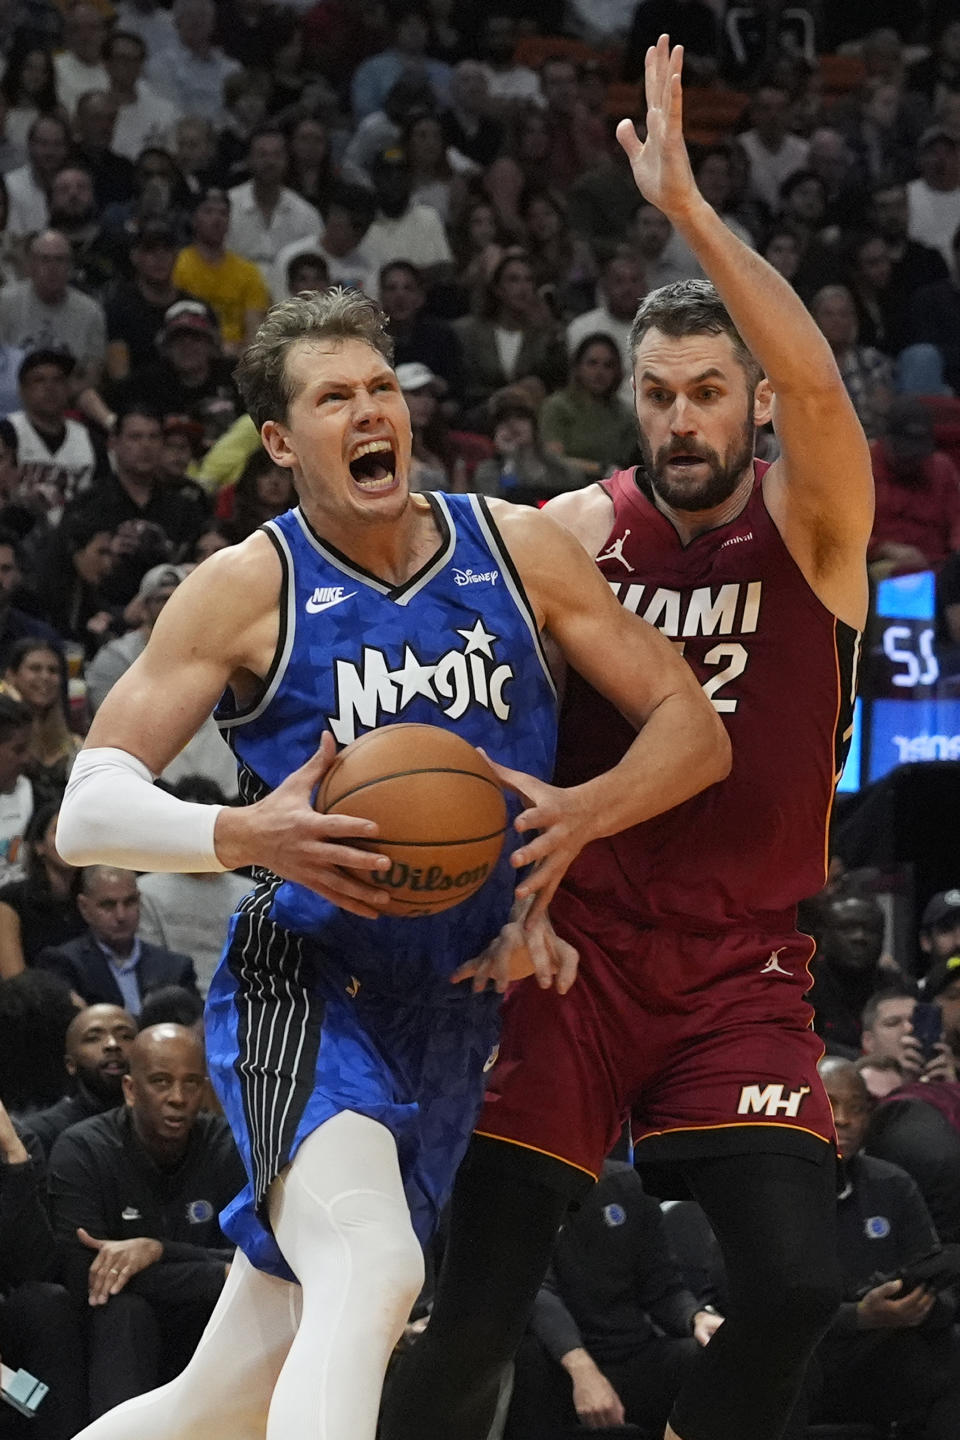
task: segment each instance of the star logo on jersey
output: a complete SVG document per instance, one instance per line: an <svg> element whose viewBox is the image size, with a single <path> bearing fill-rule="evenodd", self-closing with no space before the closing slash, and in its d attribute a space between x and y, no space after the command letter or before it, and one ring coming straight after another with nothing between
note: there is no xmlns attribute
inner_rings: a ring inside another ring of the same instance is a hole
<svg viewBox="0 0 960 1440"><path fill-rule="evenodd" d="M384 716L398 716L417 698L433 703L448 720L459 720L474 705L484 708L502 722L508 719L511 707L505 691L515 675L512 666L499 660L495 652L501 637L488 631L479 617L472 626L455 631L463 639L463 648L449 649L436 659L420 656L409 642L404 646L402 662L393 668L384 650L371 646L364 646L359 662L336 659L333 664L337 710L329 719L329 727L340 745L350 744L362 730L374 729Z"/></svg>
<svg viewBox="0 0 960 1440"><path fill-rule="evenodd" d="M311 597L307 599L305 606L306 612L310 614L318 614L340 604L356 595L357 591L346 593L343 586L338 587L316 587Z"/></svg>

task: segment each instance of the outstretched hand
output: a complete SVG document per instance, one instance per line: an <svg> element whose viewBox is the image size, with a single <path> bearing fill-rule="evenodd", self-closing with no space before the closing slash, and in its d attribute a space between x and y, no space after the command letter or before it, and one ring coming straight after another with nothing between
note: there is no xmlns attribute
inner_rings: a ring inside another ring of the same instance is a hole
<svg viewBox="0 0 960 1440"><path fill-rule="evenodd" d="M656 46L648 48L645 63L646 124L647 138L641 142L632 120L624 119L617 125L616 138L628 157L636 184L645 199L671 218L679 214L697 193L683 136L681 75L683 60L683 46L670 47L669 37L662 34Z"/></svg>
<svg viewBox="0 0 960 1440"><path fill-rule="evenodd" d="M529 900L515 901L509 920L480 955L462 965L451 977L452 984L471 978L475 994L492 984L498 993L504 993L510 984L534 974L539 986L545 990L554 986L560 994L565 994L575 980L579 959L577 951L554 932L548 917L544 917L530 929L525 928L525 920L533 902Z"/></svg>

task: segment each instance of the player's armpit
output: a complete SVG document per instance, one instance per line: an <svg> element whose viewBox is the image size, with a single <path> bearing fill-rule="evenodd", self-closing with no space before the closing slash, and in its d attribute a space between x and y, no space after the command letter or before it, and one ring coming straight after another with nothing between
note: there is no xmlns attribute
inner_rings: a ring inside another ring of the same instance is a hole
<svg viewBox="0 0 960 1440"><path fill-rule="evenodd" d="M85 746L121 748L138 759L154 774L159 774L175 757L212 712L231 677L241 671L265 676L272 658L278 630L277 605L281 582L280 562L269 540L257 533L246 542L213 555L178 587L162 610L144 652L114 686L95 715Z"/></svg>

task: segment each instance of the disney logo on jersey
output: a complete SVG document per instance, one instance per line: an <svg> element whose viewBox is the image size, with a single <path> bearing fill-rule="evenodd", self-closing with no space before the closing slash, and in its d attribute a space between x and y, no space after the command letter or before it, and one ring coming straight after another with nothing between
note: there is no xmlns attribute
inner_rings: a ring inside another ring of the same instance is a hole
<svg viewBox="0 0 960 1440"><path fill-rule="evenodd" d="M510 664L498 662L494 649L500 637L486 631L479 617L471 628L456 630L465 642L462 648L448 650L436 660L424 661L409 644L405 645L402 665L392 669L383 650L365 645L359 663L338 659L334 663L337 713L329 718L329 727L339 745L351 743L360 731L375 728L383 715L399 715L419 696L435 704L449 720L460 719L472 705L482 706L503 722L510 716L510 703L504 693L515 672Z"/></svg>
<svg viewBox="0 0 960 1440"><path fill-rule="evenodd" d="M455 584L460 587L474 584L489 583L494 587L499 577L499 571L495 570L487 572L476 572L469 568L462 570L454 568L452 572Z"/></svg>

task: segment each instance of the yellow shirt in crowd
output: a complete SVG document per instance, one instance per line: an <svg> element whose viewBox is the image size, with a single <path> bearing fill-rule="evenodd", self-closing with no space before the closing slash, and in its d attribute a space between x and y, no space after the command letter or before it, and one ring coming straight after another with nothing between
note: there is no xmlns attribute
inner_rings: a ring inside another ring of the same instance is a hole
<svg viewBox="0 0 960 1440"><path fill-rule="evenodd" d="M264 311L270 306L270 295L258 266L229 250L218 262L210 264L192 244L183 249L177 257L172 279L174 285L208 304L217 316L223 342L231 345L245 340L245 316L249 310Z"/></svg>

